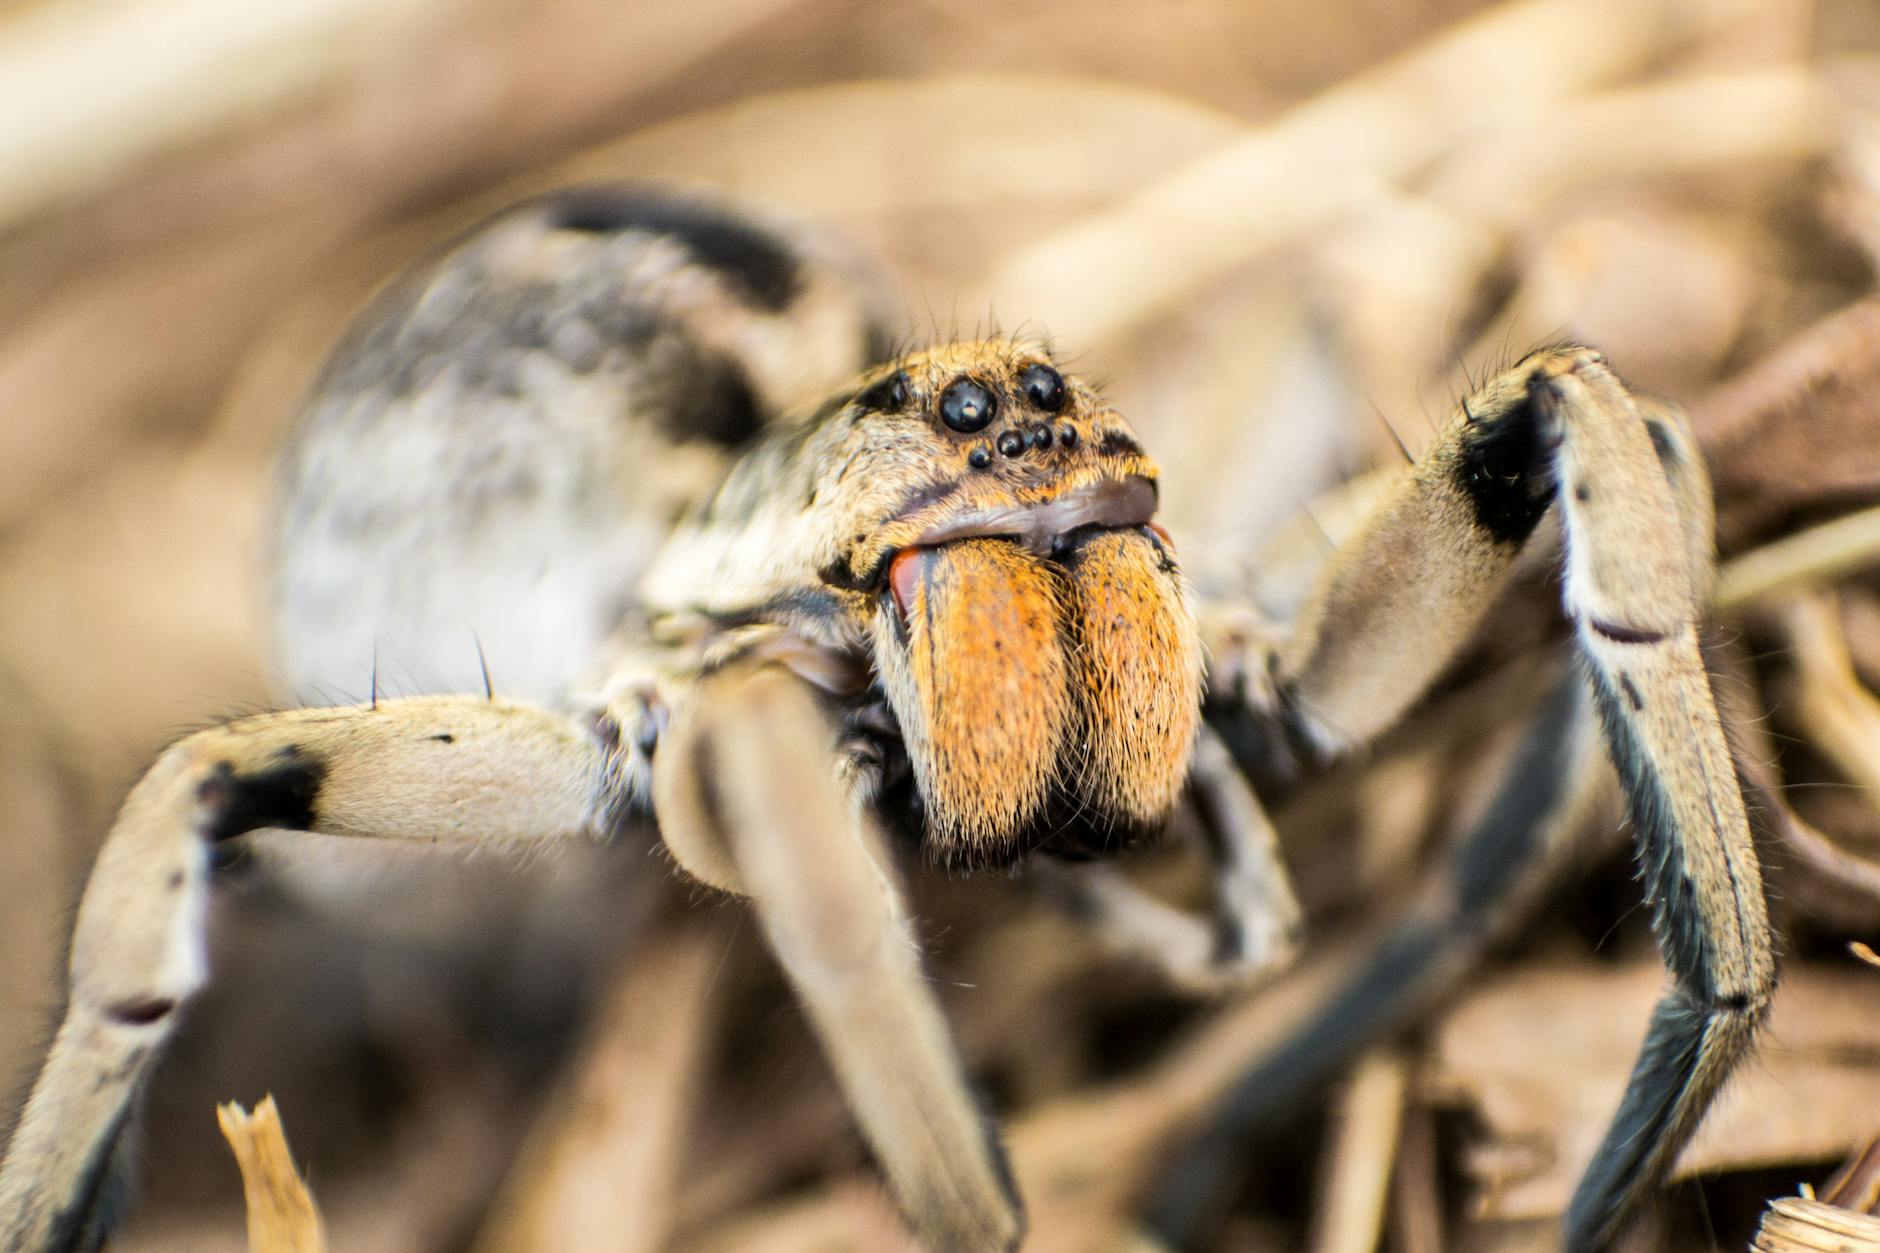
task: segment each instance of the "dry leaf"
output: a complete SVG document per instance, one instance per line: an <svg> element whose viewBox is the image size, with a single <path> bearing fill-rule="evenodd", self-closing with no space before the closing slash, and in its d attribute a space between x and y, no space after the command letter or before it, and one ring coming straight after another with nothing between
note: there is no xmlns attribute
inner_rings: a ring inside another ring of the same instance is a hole
<svg viewBox="0 0 1880 1253"><path fill-rule="evenodd" d="M1468 1166L1481 1190L1480 1211L1487 1218L1550 1217L1561 1213L1618 1100L1666 977L1656 960L1617 966L1528 964L1509 971L1462 1002L1437 1028L1425 1084L1435 1099L1475 1110L1485 1130ZM1836 1158L1865 1142L1880 1104L1880 1062L1872 1051L1874 1008L1880 990L1869 973L1794 962L1785 968L1756 1060L1733 1078L1676 1168L1677 1177Z"/></svg>

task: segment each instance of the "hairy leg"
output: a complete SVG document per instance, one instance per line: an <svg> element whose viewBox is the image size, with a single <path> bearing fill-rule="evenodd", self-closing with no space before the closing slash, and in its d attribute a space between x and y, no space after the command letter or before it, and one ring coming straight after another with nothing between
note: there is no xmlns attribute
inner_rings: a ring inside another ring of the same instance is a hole
<svg viewBox="0 0 1880 1253"><path fill-rule="evenodd" d="M1574 362L1537 389L1537 404L1561 434L1558 468L1567 534L1565 601L1615 762L1626 789L1647 901L1673 987L1658 1007L1622 1103L1570 1205L1565 1240L1569 1250L1609 1248L1630 1212L1667 1172L1766 1016L1775 981L1774 954L1760 867L1751 838L1742 793L1700 652L1697 628L1709 575L1679 543L1678 495L1662 473L1652 437L1615 377L1599 363Z"/></svg>
<svg viewBox="0 0 1880 1253"><path fill-rule="evenodd" d="M572 722L514 702L435 697L259 716L198 733L170 747L132 790L98 856L79 907L70 960L70 992L65 1014L0 1169L0 1249L36 1250L94 1249L107 1235L117 1185L113 1166L137 1100L180 1010L207 980L204 928L213 846L254 829L268 827L445 844L516 845L602 837L611 831L624 800L608 749Z"/></svg>
<svg viewBox="0 0 1880 1253"><path fill-rule="evenodd" d="M654 761L654 789L664 837L680 863L707 881L749 895L772 948L804 1003L838 1078L904 1212L927 1247L946 1252L1014 1249L1024 1231L1023 1213L1002 1151L970 1087L937 1003L929 990L891 866L873 821L840 783L835 734L804 681L779 665L736 666L704 679L686 715L675 717Z"/></svg>
<svg viewBox="0 0 1880 1253"><path fill-rule="evenodd" d="M1609 779L1603 766L1590 700L1576 676L1567 675L1543 703L1487 809L1422 888L1412 909L1377 938L1312 1016L1251 1064L1210 1118L1170 1158L1149 1193L1150 1227L1172 1248L1184 1248L1208 1215L1213 1199L1247 1146L1276 1131L1356 1062L1365 1049L1413 1025L1442 1001L1473 968L1485 947L1517 923L1569 854L1590 802Z"/></svg>
<svg viewBox="0 0 1880 1253"><path fill-rule="evenodd" d="M1423 459L1386 488L1352 540L1329 563L1289 636L1274 649L1266 683L1240 685L1279 749L1258 754L1270 762L1327 755L1361 742L1395 721L1451 661L1474 632L1549 508L1561 515L1565 602L1613 761L1625 782L1655 925L1676 986L1661 1006L1625 1100L1574 1201L1566 1239L1574 1250L1604 1249L1675 1158L1765 1014L1774 981L1773 953L1760 875L1736 778L1698 651L1697 633L1709 578L1712 515L1707 485L1680 414L1632 396L1596 351L1566 348L1536 352L1471 396Z"/></svg>
<svg viewBox="0 0 1880 1253"><path fill-rule="evenodd" d="M1076 918L1087 922L1113 951L1154 964L1177 985L1204 994L1240 986L1286 965L1297 951L1301 912L1280 856L1275 833L1259 801L1217 736L1205 727L1198 736L1189 789L1213 891L1213 910L1204 918L1152 898L1114 867L1103 863L1036 861L1031 870L1049 897Z"/></svg>

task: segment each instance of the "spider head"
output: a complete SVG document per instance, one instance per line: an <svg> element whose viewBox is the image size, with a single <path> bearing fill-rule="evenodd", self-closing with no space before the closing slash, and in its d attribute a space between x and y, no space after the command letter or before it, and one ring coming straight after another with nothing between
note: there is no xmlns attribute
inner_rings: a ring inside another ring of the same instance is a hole
<svg viewBox="0 0 1880 1253"><path fill-rule="evenodd" d="M855 591L878 678L899 723L917 784L928 851L947 863L998 863L1040 846L1079 852L1103 850L1159 825L1172 809L1185 779L1201 700L1201 654L1171 542L1155 522L1158 470L1123 419L1088 384L1064 373L1040 345L1004 341L950 346L902 359L866 378L810 438L828 440L814 496L836 503L840 521L823 532L836 540L817 567L824 583Z"/></svg>
<svg viewBox="0 0 1880 1253"><path fill-rule="evenodd" d="M703 511L674 532L643 587L649 605L721 624L775 623L824 662L823 677L853 696L879 685L894 714L916 782L921 835L932 858L947 864L1002 864L1041 846L1079 854L1106 851L1162 824L1184 784L1200 710L1202 654L1170 540L1154 523L1159 472L1121 416L1035 342L999 341L953 345L907 356L872 371L805 420L779 427L735 466Z"/></svg>

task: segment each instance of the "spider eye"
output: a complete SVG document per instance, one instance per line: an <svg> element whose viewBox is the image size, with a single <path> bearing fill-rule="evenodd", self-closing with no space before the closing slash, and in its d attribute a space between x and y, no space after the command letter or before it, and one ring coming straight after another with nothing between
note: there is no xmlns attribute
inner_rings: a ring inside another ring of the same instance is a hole
<svg viewBox="0 0 1880 1253"><path fill-rule="evenodd" d="M991 422L996 412L996 399L986 387L969 378L962 377L953 381L942 394L939 407L940 417L949 428L962 433L971 433L981 430Z"/></svg>
<svg viewBox="0 0 1880 1253"><path fill-rule="evenodd" d="M1019 381L1026 394L1033 404L1047 412L1058 412L1066 401L1066 390L1062 376L1052 366L1041 364L1032 364L1020 372Z"/></svg>
<svg viewBox="0 0 1880 1253"><path fill-rule="evenodd" d="M878 411L892 411L904 407L908 399L909 381L905 371L898 371L871 385L856 397L854 403L863 410Z"/></svg>

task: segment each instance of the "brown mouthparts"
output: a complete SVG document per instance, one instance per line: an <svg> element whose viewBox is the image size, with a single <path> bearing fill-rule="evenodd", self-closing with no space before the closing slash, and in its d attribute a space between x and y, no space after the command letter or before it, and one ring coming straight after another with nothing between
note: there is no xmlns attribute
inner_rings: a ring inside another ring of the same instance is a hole
<svg viewBox="0 0 1880 1253"><path fill-rule="evenodd" d="M1154 482L1143 476L1133 475L1120 479L1105 479L1081 485L1049 500L1031 505L1006 505L972 508L954 515L921 533L910 547L934 547L969 538L1008 538L1040 556L1050 556L1055 540L1069 532L1088 526L1117 528L1148 525L1155 511L1158 496Z"/></svg>

